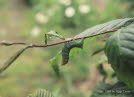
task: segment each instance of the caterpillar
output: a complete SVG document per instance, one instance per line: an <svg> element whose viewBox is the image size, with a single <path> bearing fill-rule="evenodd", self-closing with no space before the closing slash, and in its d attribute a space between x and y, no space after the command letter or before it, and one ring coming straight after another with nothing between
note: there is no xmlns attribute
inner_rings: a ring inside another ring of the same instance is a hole
<svg viewBox="0 0 134 97"><path fill-rule="evenodd" d="M78 43L75 41L73 41L73 40L66 43L65 44L62 50L62 65L64 65L68 63L69 59L69 54L71 50L71 49L76 47L77 48L83 48L83 46L84 38L82 41Z"/></svg>

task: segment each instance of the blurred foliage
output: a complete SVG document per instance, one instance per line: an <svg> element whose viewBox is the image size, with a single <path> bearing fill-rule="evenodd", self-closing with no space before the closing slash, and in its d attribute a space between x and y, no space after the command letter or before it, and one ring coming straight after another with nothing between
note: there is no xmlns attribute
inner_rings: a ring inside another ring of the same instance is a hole
<svg viewBox="0 0 134 97"><path fill-rule="evenodd" d="M55 30L61 35L67 37L71 37L81 32L85 29L91 26L108 21L113 19L134 16L132 7L128 4L134 4L128 2L133 2L133 0L124 0L126 1L118 0L105 0L106 4L104 9L100 7L98 2L95 3L96 0L0 0L0 41L4 40L11 41L21 41L39 43L45 44L44 41L45 34L51 30ZM89 97L90 93L92 92L92 88L87 91L86 89L95 85L95 81L91 82L91 75L96 75L92 67L97 63L103 52L99 54L92 57L90 55L100 47L103 47L104 43L99 40L86 39L84 44L85 50L77 49L77 48L72 50L70 54L70 63L66 66L62 66L61 68L63 76L59 80L50 66L49 59L56 55L57 52L61 50L61 46L57 46L49 48L33 49L29 50L22 55L9 69L0 75L0 96L5 97L25 97L31 92L38 88L41 88L53 91L53 95L58 95L54 97ZM17 50L22 47L0 47L0 52L1 64ZM110 82L115 82L115 79L110 79L109 83ZM47 43L55 42L55 40L51 40ZM110 72L109 68L107 72Z"/></svg>
<svg viewBox="0 0 134 97"><path fill-rule="evenodd" d="M134 1L132 0L122 0L124 1L124 5L126 5L128 9L127 16L134 16L134 10L133 12L134 8Z"/></svg>
<svg viewBox="0 0 134 97"><path fill-rule="evenodd" d="M37 89L39 90L36 90L36 92L32 94L29 94L28 97L54 97L53 94L46 90L41 89Z"/></svg>

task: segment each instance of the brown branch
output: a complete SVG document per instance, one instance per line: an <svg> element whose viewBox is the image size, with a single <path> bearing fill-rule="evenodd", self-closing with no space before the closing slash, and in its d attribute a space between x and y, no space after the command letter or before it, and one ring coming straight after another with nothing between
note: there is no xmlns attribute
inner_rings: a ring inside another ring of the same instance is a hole
<svg viewBox="0 0 134 97"><path fill-rule="evenodd" d="M89 38L92 37L97 36L108 33L114 32L120 29L114 29L114 30L103 32L98 34L86 36L87 37L75 38L69 38L63 41L62 41L55 43L45 45L43 44L44 45L40 44L42 45L34 44L30 44L23 42L6 42L4 41L0 42L0 45L8 46L17 45L29 45L29 48L38 47L48 47L61 44L68 42L72 40L76 40Z"/></svg>

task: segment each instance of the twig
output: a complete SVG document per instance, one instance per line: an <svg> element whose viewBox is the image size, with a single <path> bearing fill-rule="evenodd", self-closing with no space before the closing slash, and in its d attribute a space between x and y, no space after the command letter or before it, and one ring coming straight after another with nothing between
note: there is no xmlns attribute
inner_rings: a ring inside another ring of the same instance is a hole
<svg viewBox="0 0 134 97"><path fill-rule="evenodd" d="M30 44L23 42L6 42L4 41L0 42L0 45L8 46L17 45L29 45L29 48L38 47L48 47L61 44L65 43L69 41L74 40L84 39L92 37L97 36L108 33L114 32L120 29L115 29L113 30L104 32L97 34L84 37L78 38L69 38L63 41L62 41L55 43L49 44L43 45L45 44L41 45L43 44L40 45L36 44Z"/></svg>
<svg viewBox="0 0 134 97"><path fill-rule="evenodd" d="M15 45L29 45L27 43L21 42L10 42L2 41L1 43L0 41L0 45L8 46Z"/></svg>

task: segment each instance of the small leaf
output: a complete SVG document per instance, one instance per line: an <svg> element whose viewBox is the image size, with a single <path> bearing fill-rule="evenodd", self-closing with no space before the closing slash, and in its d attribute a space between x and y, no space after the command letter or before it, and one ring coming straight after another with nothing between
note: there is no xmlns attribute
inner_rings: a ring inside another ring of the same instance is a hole
<svg viewBox="0 0 134 97"><path fill-rule="evenodd" d="M56 37L64 40L64 37L62 35L58 34L58 32L52 30L46 34L48 35L48 36L52 38L52 37Z"/></svg>
<svg viewBox="0 0 134 97"><path fill-rule="evenodd" d="M54 71L57 77L60 77L61 76L60 71L59 65L59 61L61 57L61 52L62 51L58 52L58 54L50 60L50 61L52 68Z"/></svg>

